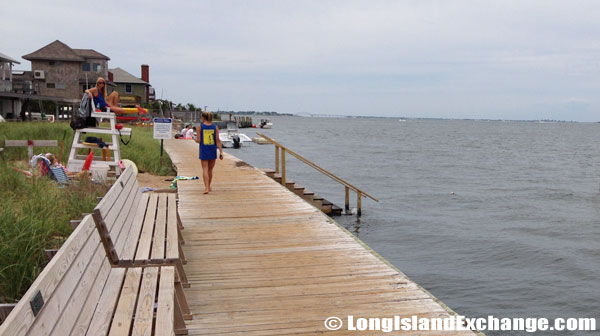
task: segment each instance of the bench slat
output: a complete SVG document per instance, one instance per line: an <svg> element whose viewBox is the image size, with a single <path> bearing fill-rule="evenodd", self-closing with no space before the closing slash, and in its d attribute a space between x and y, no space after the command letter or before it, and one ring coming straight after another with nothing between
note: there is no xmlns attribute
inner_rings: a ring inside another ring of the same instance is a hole
<svg viewBox="0 0 600 336"><path fill-rule="evenodd" d="M118 222L122 223L121 216L124 211L130 210L124 206L127 199L137 191L136 184L137 186L137 179L131 175L127 180L127 175L122 181L124 184L116 198L111 202L113 203L108 211L104 212L100 206L96 207L102 216L102 217L107 223L114 222ZM115 184L120 182L116 181Z"/></svg>
<svg viewBox="0 0 600 336"><path fill-rule="evenodd" d="M143 268L142 282L138 299L138 304L135 316L135 319L132 332L132 336L144 336L151 335L154 312L155 296L157 287L158 273L158 268L156 267Z"/></svg>
<svg viewBox="0 0 600 336"><path fill-rule="evenodd" d="M165 243L166 227L167 205L167 199L165 194L158 194L158 206L156 214L156 219L154 236L152 248L151 258L154 260L160 260L165 258Z"/></svg>
<svg viewBox="0 0 600 336"><path fill-rule="evenodd" d="M127 272L125 280L115 312L115 316L110 329L109 336L128 335L131 327L132 318L136 307L135 306L139 289L142 272L142 268L130 268Z"/></svg>
<svg viewBox="0 0 600 336"><path fill-rule="evenodd" d="M158 299L158 304L156 317L155 336L174 336L175 333L174 328L174 317L175 309L174 305L175 299L175 290L174 286L175 278L175 272L173 267L161 267Z"/></svg>
<svg viewBox="0 0 600 336"><path fill-rule="evenodd" d="M135 261L145 261L149 259L150 255L150 251L154 226L154 222L158 199L157 194L151 194L150 197L143 226L141 235L140 236L138 248L135 257Z"/></svg>
<svg viewBox="0 0 600 336"><path fill-rule="evenodd" d="M167 233L166 256L167 259L176 259L180 257L179 252L177 213L177 206L176 201L175 194L168 194L167 199Z"/></svg>
<svg viewBox="0 0 600 336"><path fill-rule="evenodd" d="M61 282L61 280L74 264L74 260L79 256L82 248L95 230L95 226L91 216L87 215L80 224L69 237L52 260L48 264L36 279L5 321L0 327L0 335L8 334L7 329L11 327L10 335L20 336L27 334L35 318L28 303L39 290L45 300L48 301L51 295Z"/></svg>
<svg viewBox="0 0 600 336"><path fill-rule="evenodd" d="M134 208L135 214L129 236L130 243L126 245L122 255L121 259L126 260L132 260L134 259L137 247L137 243L139 239L144 221L149 199L149 194L145 193L144 194L138 195L140 199L137 208Z"/></svg>
<svg viewBox="0 0 600 336"><path fill-rule="evenodd" d="M98 205L94 210L93 216L103 245L111 263L116 264L120 258L115 248L113 238L119 236L113 232L120 233L125 225L128 214L134 201L137 190L137 180L135 177L127 179L125 175L123 180L119 179L113 186L120 190L117 198L114 198L115 194L111 196L113 204ZM108 213L102 213L101 208L109 208ZM121 182L126 182L122 186Z"/></svg>
<svg viewBox="0 0 600 336"><path fill-rule="evenodd" d="M119 294L121 288L117 286L110 286L103 291L92 319L87 330L86 336L106 336L106 330L110 324ZM110 273L107 284L113 283L122 283L125 276L126 269L122 268L113 268ZM71 336L78 336L83 334L73 334L72 332Z"/></svg>
<svg viewBox="0 0 600 336"><path fill-rule="evenodd" d="M134 176L132 167L127 167L103 198L101 202L97 205L95 209L99 210L103 217L106 215L113 205L115 201L119 196L123 188L132 176Z"/></svg>

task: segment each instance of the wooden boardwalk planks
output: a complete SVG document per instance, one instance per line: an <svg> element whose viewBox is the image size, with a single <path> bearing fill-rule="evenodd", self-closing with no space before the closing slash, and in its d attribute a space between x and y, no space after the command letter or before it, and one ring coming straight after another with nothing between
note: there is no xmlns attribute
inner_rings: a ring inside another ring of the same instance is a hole
<svg viewBox="0 0 600 336"><path fill-rule="evenodd" d="M428 293L386 263L315 208L256 169L227 154L222 162L217 160L212 185L213 192L203 196L202 168L197 157L197 144L191 141L171 140L164 143L181 176L199 176L200 180L178 181L179 213L185 228L183 235L186 242L183 248L189 263L184 266L192 287L185 291L194 319L187 323L190 335L298 335L331 334L382 335L381 331L348 331L345 327L337 331L328 331L324 325L324 319L334 315L345 321L348 315L359 317L391 317L395 316L444 317L450 316L449 312ZM402 335L420 334L435 335L474 335L464 332L402 332Z"/></svg>

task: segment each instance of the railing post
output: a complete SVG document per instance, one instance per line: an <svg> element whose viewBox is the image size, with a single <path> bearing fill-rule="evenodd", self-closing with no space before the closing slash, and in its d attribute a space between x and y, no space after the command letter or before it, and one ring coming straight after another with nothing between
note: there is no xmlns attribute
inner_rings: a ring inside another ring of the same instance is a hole
<svg viewBox="0 0 600 336"><path fill-rule="evenodd" d="M345 210L348 211L349 209L349 187L346 186L345 189Z"/></svg>
<svg viewBox="0 0 600 336"><path fill-rule="evenodd" d="M275 173L278 174L280 173L279 158L279 146L275 145Z"/></svg>
<svg viewBox="0 0 600 336"><path fill-rule="evenodd" d="M286 149L282 147L281 152L281 167L282 185L286 186L286 168L285 164L286 160L285 157Z"/></svg>
<svg viewBox="0 0 600 336"><path fill-rule="evenodd" d="M357 216L361 216L361 204L362 194L361 192L357 192Z"/></svg>

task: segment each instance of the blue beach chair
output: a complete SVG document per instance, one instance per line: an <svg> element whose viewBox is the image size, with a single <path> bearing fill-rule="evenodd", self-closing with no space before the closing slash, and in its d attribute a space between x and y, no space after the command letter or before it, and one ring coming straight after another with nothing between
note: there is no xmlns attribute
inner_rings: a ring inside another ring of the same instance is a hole
<svg viewBox="0 0 600 336"><path fill-rule="evenodd" d="M44 165L46 169L47 169L49 173L51 178L57 182L57 183L62 185L66 184L70 181L69 180L64 169L60 166L52 166L47 158L46 158L42 156L37 157L39 164Z"/></svg>

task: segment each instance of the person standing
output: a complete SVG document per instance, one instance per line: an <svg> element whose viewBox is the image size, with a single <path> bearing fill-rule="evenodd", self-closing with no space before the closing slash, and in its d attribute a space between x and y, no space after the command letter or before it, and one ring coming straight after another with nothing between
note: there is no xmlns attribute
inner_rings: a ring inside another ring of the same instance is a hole
<svg viewBox="0 0 600 336"><path fill-rule="evenodd" d="M186 130L185 138L188 139L193 139L194 132L195 130L191 124L189 124L188 127L189 127L187 131Z"/></svg>
<svg viewBox="0 0 600 336"><path fill-rule="evenodd" d="M204 111L201 116L202 118L202 124L196 128L197 134L195 141L199 144L199 158L201 161L203 172L203 179L205 187L204 194L208 194L211 190L211 184L213 175L213 171L217 157L217 148L219 151L219 158L223 160L223 154L221 142L219 138L219 130L217 126L212 123L212 113Z"/></svg>

